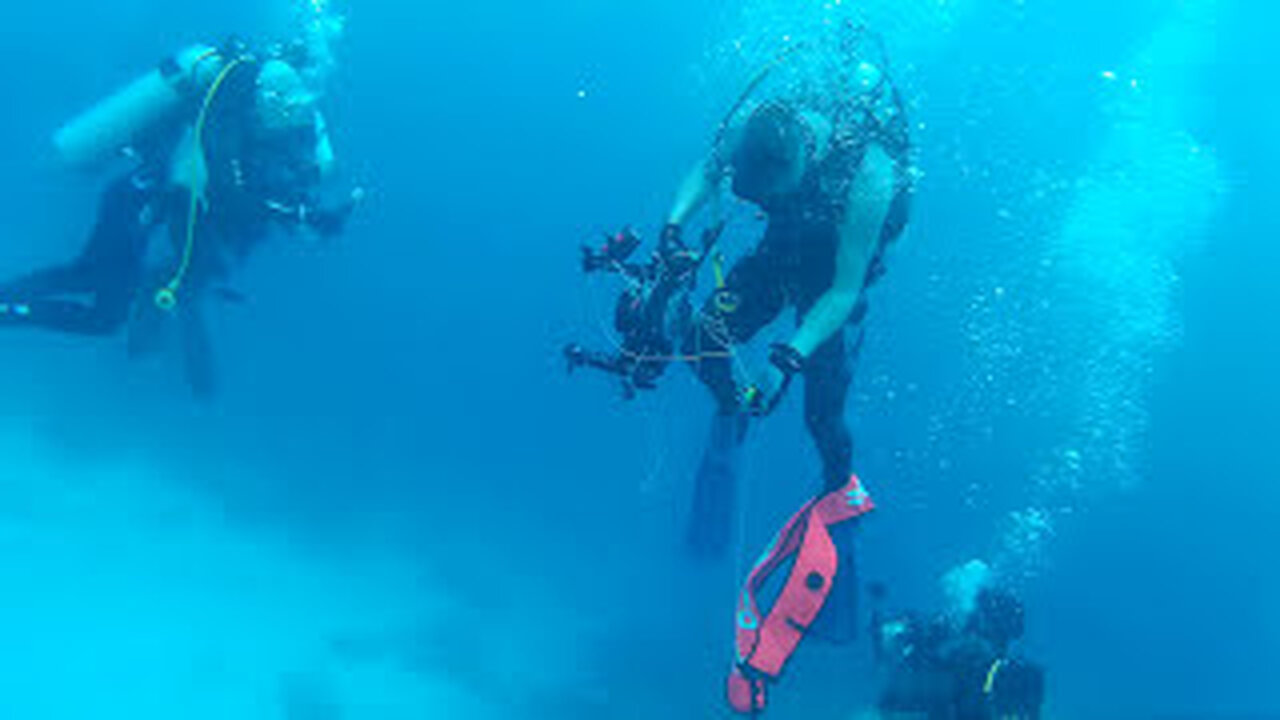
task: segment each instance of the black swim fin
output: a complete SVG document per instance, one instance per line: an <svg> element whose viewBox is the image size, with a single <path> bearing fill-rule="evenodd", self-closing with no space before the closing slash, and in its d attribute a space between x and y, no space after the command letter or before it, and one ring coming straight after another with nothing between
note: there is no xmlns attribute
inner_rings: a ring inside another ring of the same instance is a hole
<svg viewBox="0 0 1280 720"><path fill-rule="evenodd" d="M186 380L195 398L202 401L210 401L217 392L217 375L214 354L207 326L204 320L202 309L193 305L187 305L182 318L182 348Z"/></svg>
<svg viewBox="0 0 1280 720"><path fill-rule="evenodd" d="M728 554L733 528L736 492L742 452L749 418L742 414L718 414L713 417L708 441L696 476L691 515L686 538L689 551L696 558L707 560L723 559Z"/></svg>
<svg viewBox="0 0 1280 720"><path fill-rule="evenodd" d="M859 521L855 519L830 527L829 531L836 548L838 561L836 576L825 604L810 628L810 635L816 639L836 644L847 644L857 639L861 626L859 619L860 584L856 554L856 537Z"/></svg>
<svg viewBox="0 0 1280 720"><path fill-rule="evenodd" d="M164 347L171 324L166 313L156 307L154 303L140 302L134 310L127 328L127 354L131 361L154 355Z"/></svg>

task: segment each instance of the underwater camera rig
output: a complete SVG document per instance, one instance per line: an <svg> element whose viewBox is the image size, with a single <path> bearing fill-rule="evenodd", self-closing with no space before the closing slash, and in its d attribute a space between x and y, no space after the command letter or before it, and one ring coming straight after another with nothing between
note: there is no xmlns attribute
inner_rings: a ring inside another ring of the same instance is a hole
<svg viewBox="0 0 1280 720"><path fill-rule="evenodd" d="M577 344L566 346L564 353L570 373L582 368L592 368L617 377L621 380L624 399L634 399L640 390L652 390L670 363L677 361L676 344L685 333L693 313L690 296L696 285L698 272L720 238L724 228L722 223L703 231L699 248L690 248L682 239L678 226L669 226L663 230L657 247L645 263L631 260L644 241L631 227L605 237L602 247L582 247L582 272L587 275L602 273L620 276L628 284L618 297L614 313L614 326L621 338L615 351L588 350Z"/></svg>

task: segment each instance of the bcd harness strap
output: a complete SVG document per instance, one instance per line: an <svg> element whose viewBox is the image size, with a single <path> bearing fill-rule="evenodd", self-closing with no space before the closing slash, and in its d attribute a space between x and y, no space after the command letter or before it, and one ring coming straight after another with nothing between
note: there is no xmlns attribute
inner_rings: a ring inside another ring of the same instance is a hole
<svg viewBox="0 0 1280 720"><path fill-rule="evenodd" d="M744 585L737 608L735 641L736 657L727 681L728 698L732 708L739 713L755 715L765 708L765 681L777 678L825 604L839 570L838 553L829 531L831 527L869 513L876 506L855 475L845 487L809 502L785 525L753 568ZM772 575L794 555L794 562L784 587L769 612L763 618L755 596Z"/></svg>

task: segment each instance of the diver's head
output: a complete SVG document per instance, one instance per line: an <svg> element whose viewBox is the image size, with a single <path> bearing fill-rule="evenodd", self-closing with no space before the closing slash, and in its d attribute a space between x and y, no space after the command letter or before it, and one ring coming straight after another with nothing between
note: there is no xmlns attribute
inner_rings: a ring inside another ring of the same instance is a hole
<svg viewBox="0 0 1280 720"><path fill-rule="evenodd" d="M311 127L314 123L316 98L308 89L302 76L290 63L277 59L271 59L262 64L257 77L255 92L255 110L260 127L266 133L288 133Z"/></svg>
<svg viewBox="0 0 1280 720"><path fill-rule="evenodd" d="M744 199L764 206L798 191L809 165L811 152L811 134L802 115L789 105L779 102L765 103L754 111L747 121L731 160L734 193Z"/></svg>
<svg viewBox="0 0 1280 720"><path fill-rule="evenodd" d="M1024 607L1022 603L1012 592L1003 589L985 588L978 595L977 602L971 621L971 627L974 632L999 648L1004 648L1022 637L1025 627Z"/></svg>

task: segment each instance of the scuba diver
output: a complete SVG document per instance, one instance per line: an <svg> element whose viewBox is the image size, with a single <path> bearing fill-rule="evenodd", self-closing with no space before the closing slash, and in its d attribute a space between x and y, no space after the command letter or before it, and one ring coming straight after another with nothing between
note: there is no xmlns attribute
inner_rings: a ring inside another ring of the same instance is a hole
<svg viewBox="0 0 1280 720"><path fill-rule="evenodd" d="M108 184L101 196L96 222L84 248L74 260L0 283L0 327L37 328L88 336L110 336L129 323L131 355L151 350L170 317L179 321L188 384L199 398L213 394L217 380L203 312L210 296L235 301L242 297L226 286L232 269L263 241L272 225L294 234L303 229L325 239L340 234L362 193L357 189L346 201L326 207L319 202L319 187L334 165L334 154L323 115L318 108L319 88L309 86L308 78L319 76L312 38L254 53L235 39L220 47L194 46L183 51L59 130L54 143L67 164L91 168L122 154L132 159L132 169ZM158 268L149 267L150 239L160 227L166 228L173 258Z"/></svg>
<svg viewBox="0 0 1280 720"><path fill-rule="evenodd" d="M855 360L862 343L868 288L884 274L886 250L905 230L912 187L908 122L902 98L891 80L883 44L862 27L848 25L824 42L796 45L765 73L792 67L804 79L764 92L747 114L747 94L722 126L709 155L682 183L668 216L663 236L678 241L690 220L728 187L736 197L757 207L768 223L756 249L738 262L696 316L684 338L683 354L696 358L695 372L717 401L710 436L697 477L688 540L694 554L714 558L725 555L730 539L739 451L746 437L749 416L770 415L796 378L804 377L804 420L821 458L825 493L842 488L852 475L853 441L844 413ZM789 307L796 311L797 329L772 347L764 377L743 389L734 375L733 348L750 341ZM815 55L842 63L847 71L825 73L820 62L802 63ZM766 84L759 77L748 89L748 96Z"/></svg>
<svg viewBox="0 0 1280 720"><path fill-rule="evenodd" d="M813 43L797 42L756 76L720 124L709 154L680 185L651 259L642 265L628 260L643 242L629 230L607 238L602 248L584 248L583 271L615 273L628 282L615 310L614 324L620 338L615 352L591 351L573 343L564 350L570 371L587 366L620 377L626 398L653 387L671 362L690 363L717 403L710 434L698 472L687 539L694 556L712 559L726 556L731 534L738 460L752 418L771 414L797 377L805 378L804 420L822 459L824 494L842 489L853 475L853 440L844 414L855 360L862 343L868 289L884 274L886 252L905 230L912 190L909 126L904 103L891 78L883 42L863 27L849 22ZM726 186L736 197L756 207L768 222L757 248L724 274L715 246L726 225L718 219L696 244L687 242L684 229L705 208L718 202ZM797 328L787 339L772 345L765 374L754 383L742 383L735 374L737 348L750 341L789 307L796 311ZM700 268L713 258L717 283L699 312L693 312L691 299ZM772 82L791 73L794 82Z"/></svg>
<svg viewBox="0 0 1280 720"><path fill-rule="evenodd" d="M1010 590L988 585L979 589L963 613L944 614L929 620L916 612L887 617L879 607L872 614L873 649L877 665L889 673L876 707L882 720L1039 720L1045 693L1044 669L1012 654L1012 646L1024 633L1024 605ZM886 591L881 587L873 587L872 596L882 602Z"/></svg>

